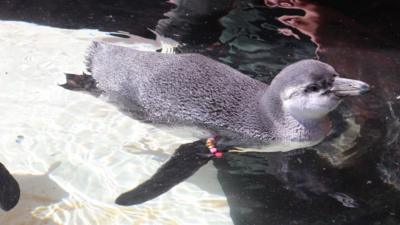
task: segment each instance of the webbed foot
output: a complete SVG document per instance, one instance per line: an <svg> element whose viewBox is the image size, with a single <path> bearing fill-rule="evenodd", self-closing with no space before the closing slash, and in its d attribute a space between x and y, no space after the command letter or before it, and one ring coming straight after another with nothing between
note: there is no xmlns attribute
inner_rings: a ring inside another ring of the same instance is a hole
<svg viewBox="0 0 400 225"><path fill-rule="evenodd" d="M65 74L66 78L66 82L65 84L61 84L60 86L66 89L76 91L83 91L91 94L95 96L99 96L102 92L101 90L97 88L96 84L97 84L95 79L90 75L83 73L83 75L67 74L68 73Z"/></svg>

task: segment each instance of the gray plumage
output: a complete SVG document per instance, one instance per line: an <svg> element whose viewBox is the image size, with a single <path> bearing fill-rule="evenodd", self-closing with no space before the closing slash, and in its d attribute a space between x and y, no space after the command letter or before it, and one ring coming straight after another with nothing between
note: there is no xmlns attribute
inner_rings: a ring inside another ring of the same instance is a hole
<svg viewBox="0 0 400 225"><path fill-rule="evenodd" d="M124 47L96 42L90 47L87 59L88 69L97 83L97 87L103 91L103 95L126 111L133 113L142 119L157 123L179 124L200 126L236 140L239 144L245 142L269 143L274 142L297 141L317 141L326 134L326 121L320 118L311 120L300 120L283 109L282 92L289 87L302 87L312 82L332 81L336 73L332 67L324 63L314 60L305 60L291 65L278 74L270 86L251 78L228 66L198 54L165 54L153 52L143 52ZM330 88L331 84L325 87Z"/></svg>

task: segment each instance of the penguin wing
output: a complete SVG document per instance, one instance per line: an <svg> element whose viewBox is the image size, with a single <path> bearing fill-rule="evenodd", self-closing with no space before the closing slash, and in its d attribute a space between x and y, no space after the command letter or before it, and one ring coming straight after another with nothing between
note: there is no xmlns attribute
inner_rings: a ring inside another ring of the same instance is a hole
<svg viewBox="0 0 400 225"><path fill-rule="evenodd" d="M20 196L20 189L18 184L14 177L11 175L4 165L0 163L0 208L6 211L10 210L18 203Z"/></svg>
<svg viewBox="0 0 400 225"><path fill-rule="evenodd" d="M200 168L213 158L205 144L205 140L199 140L194 142L181 145L167 162L161 166L151 178L129 191L120 195L115 202L120 205L131 205L140 204L152 199L153 199L166 192L192 175Z"/></svg>

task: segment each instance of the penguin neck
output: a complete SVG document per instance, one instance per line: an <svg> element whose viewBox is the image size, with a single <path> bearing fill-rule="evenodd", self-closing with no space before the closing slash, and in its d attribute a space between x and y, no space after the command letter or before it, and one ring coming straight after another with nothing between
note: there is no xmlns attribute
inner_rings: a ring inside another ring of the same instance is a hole
<svg viewBox="0 0 400 225"><path fill-rule="evenodd" d="M260 108L261 114L265 118L261 118L262 121L269 121L267 125L273 125L275 130L274 134L277 140L285 141L308 142L319 142L329 133L331 124L327 115L319 118L303 118L297 115L293 115L284 109L282 101L279 94L281 90L273 90L271 87L266 90L261 99Z"/></svg>

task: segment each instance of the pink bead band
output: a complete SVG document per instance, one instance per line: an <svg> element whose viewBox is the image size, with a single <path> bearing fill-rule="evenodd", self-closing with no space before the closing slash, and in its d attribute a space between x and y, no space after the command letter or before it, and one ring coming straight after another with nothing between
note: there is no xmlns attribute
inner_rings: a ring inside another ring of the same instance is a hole
<svg viewBox="0 0 400 225"><path fill-rule="evenodd" d="M215 139L213 138L208 138L206 142L206 145L209 150L215 157L220 158L223 156L223 153L219 151L218 150L215 146Z"/></svg>

